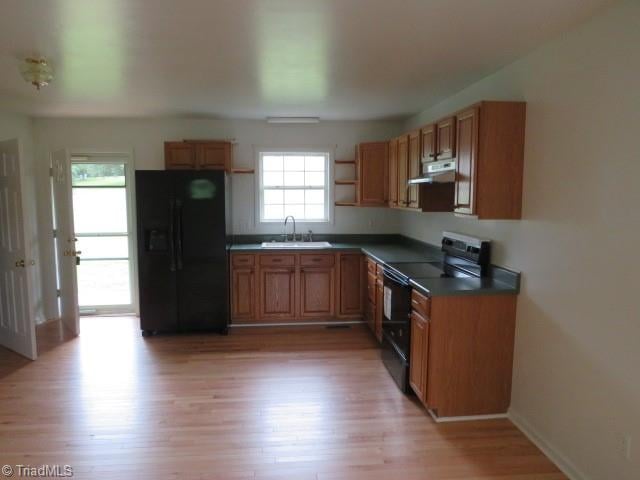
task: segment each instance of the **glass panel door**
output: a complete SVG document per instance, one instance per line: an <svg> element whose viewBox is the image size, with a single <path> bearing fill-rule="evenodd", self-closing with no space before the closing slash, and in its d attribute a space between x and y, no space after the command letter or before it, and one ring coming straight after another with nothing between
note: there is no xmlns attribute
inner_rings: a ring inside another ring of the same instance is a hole
<svg viewBox="0 0 640 480"><path fill-rule="evenodd" d="M128 187L126 162L120 161L100 162L94 157L72 157L72 183L74 222L77 240L76 249L79 253L79 263L77 267L79 307L82 313L98 313L133 312L134 306L132 283L132 270Z"/></svg>

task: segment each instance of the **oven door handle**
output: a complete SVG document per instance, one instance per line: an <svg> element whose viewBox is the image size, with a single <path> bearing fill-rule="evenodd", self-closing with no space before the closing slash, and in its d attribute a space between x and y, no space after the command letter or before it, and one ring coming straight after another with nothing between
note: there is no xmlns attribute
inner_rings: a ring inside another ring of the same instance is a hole
<svg viewBox="0 0 640 480"><path fill-rule="evenodd" d="M392 282L400 285L403 287L409 287L409 283L405 280L392 272L386 269L383 272L384 278Z"/></svg>

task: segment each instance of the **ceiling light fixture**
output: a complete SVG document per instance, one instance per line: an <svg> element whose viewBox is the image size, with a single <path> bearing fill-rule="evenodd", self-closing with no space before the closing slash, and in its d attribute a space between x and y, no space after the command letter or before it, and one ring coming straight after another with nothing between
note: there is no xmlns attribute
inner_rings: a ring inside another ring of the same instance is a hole
<svg viewBox="0 0 640 480"><path fill-rule="evenodd" d="M50 83L53 78L53 70L51 66L44 57L33 58L32 56L24 59L20 67L20 71L21 75L26 82L31 83L38 90Z"/></svg>
<svg viewBox="0 0 640 480"><path fill-rule="evenodd" d="M274 124L315 124L320 122L320 117L267 117L267 122Z"/></svg>

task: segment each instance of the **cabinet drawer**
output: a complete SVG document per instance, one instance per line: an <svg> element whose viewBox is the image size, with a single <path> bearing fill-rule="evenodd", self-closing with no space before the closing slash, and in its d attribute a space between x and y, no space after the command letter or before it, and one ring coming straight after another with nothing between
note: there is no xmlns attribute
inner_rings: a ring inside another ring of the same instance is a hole
<svg viewBox="0 0 640 480"><path fill-rule="evenodd" d="M376 273L376 262L371 259L367 258L366 262L367 264L367 268L368 272L373 274L374 276Z"/></svg>
<svg viewBox="0 0 640 480"><path fill-rule="evenodd" d="M308 266L329 267L334 266L335 258L333 254L300 254L300 266Z"/></svg>
<svg viewBox="0 0 640 480"><path fill-rule="evenodd" d="M254 266L255 259L253 254L233 254L232 257L232 266L237 267L245 267Z"/></svg>
<svg viewBox="0 0 640 480"><path fill-rule="evenodd" d="M295 255L260 255L259 260L259 264L262 266L295 266Z"/></svg>
<svg viewBox="0 0 640 480"><path fill-rule="evenodd" d="M424 295L413 289L411 295L411 303L412 309L416 311L424 317L427 318L430 316L430 298Z"/></svg>

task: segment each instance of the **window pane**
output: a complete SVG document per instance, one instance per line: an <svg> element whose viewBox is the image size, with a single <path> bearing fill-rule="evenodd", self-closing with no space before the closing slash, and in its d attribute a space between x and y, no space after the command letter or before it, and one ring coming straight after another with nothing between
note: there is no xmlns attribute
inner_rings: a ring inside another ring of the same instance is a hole
<svg viewBox="0 0 640 480"><path fill-rule="evenodd" d="M283 176L282 172L264 172L263 177L263 186L283 186Z"/></svg>
<svg viewBox="0 0 640 480"><path fill-rule="evenodd" d="M305 216L305 210L304 205L289 204L284 206L284 217L291 215L298 219L303 219Z"/></svg>
<svg viewBox="0 0 640 480"><path fill-rule="evenodd" d="M307 204L305 207L305 215L306 219L317 220L324 219L325 216L324 205L313 205Z"/></svg>
<svg viewBox="0 0 640 480"><path fill-rule="evenodd" d="M305 203L310 204L308 203L315 204L323 204L325 199L324 198L325 194L324 190L305 190Z"/></svg>
<svg viewBox="0 0 640 480"><path fill-rule="evenodd" d="M304 172L284 172L284 186L304 186Z"/></svg>
<svg viewBox="0 0 640 480"><path fill-rule="evenodd" d="M73 188L73 201L75 232L79 234L85 233L120 232L127 233L127 221L126 192L125 188Z"/></svg>
<svg viewBox="0 0 640 480"><path fill-rule="evenodd" d="M324 186L325 176L323 172L305 172L305 186Z"/></svg>
<svg viewBox="0 0 640 480"><path fill-rule="evenodd" d="M284 197L284 204L301 204L305 203L305 190L286 190Z"/></svg>
<svg viewBox="0 0 640 480"><path fill-rule="evenodd" d="M305 171L324 171L325 167L325 156L306 156L305 159Z"/></svg>
<svg viewBox="0 0 640 480"><path fill-rule="evenodd" d="M284 204L284 195L282 190L272 190L264 189L264 205L275 204Z"/></svg>
<svg viewBox="0 0 640 480"><path fill-rule="evenodd" d="M82 252L81 256L82 260L94 258L128 258L129 254L128 241L128 237L124 236L112 237L85 237L79 236L75 247Z"/></svg>
<svg viewBox="0 0 640 480"><path fill-rule="evenodd" d="M72 163L71 168L72 186L125 186L125 165L113 163Z"/></svg>
<svg viewBox="0 0 640 480"><path fill-rule="evenodd" d="M81 262L77 269L78 279L79 306L124 305L131 304L129 268L129 262L125 260L120 261L108 260L106 261L89 261Z"/></svg>
<svg viewBox="0 0 640 480"><path fill-rule="evenodd" d="M282 170L283 166L283 157L279 156L265 155L263 158L263 171L277 171Z"/></svg>
<svg viewBox="0 0 640 480"><path fill-rule="evenodd" d="M264 220L282 220L284 217L283 211L284 213L283 205L264 205Z"/></svg>
<svg viewBox="0 0 640 480"><path fill-rule="evenodd" d="M286 155L284 162L284 167L285 171L304 171L305 165L305 158L302 156Z"/></svg>

